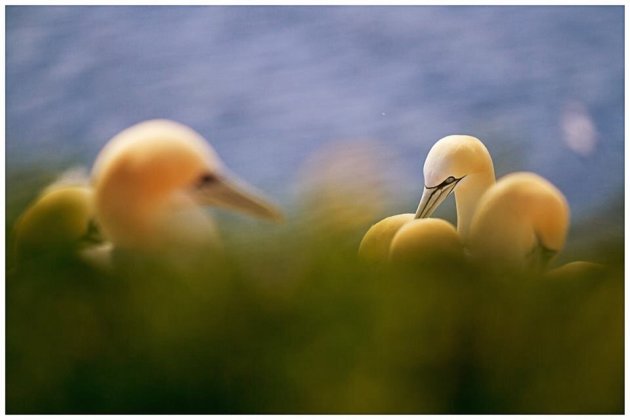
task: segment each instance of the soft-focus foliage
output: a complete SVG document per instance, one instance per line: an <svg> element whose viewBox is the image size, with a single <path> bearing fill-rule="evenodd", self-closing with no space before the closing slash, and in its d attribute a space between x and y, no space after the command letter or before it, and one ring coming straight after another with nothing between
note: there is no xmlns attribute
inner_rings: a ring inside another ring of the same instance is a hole
<svg viewBox="0 0 630 420"><path fill-rule="evenodd" d="M226 242L226 258L207 258L185 269L130 257L118 258L115 271L100 272L63 253L32 255L13 263L10 234L7 243L9 265L6 283L6 399L7 413L623 413L623 262L620 244L598 244L592 255L607 255L608 271L594 277L556 279L488 276L481 268L438 261L421 265L387 266L362 263L355 256L365 225L346 230L330 229L330 223L299 217L309 209L297 209L284 227L242 230L242 218L221 225ZM6 209L8 215L18 214L20 207ZM238 232L239 241L229 241Z"/></svg>

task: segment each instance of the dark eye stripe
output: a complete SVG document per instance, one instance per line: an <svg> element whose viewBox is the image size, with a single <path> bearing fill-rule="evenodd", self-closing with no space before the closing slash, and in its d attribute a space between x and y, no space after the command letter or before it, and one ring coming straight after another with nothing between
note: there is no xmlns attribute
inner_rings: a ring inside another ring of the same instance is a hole
<svg viewBox="0 0 630 420"><path fill-rule="evenodd" d="M197 183L198 186L201 187L209 185L214 183L218 181L218 177L215 175L210 173L206 173L200 177Z"/></svg>
<svg viewBox="0 0 630 420"><path fill-rule="evenodd" d="M450 176L447 178L441 183L435 186L431 187L429 187L425 185L425 188L430 189L440 189L454 182L458 182L462 180L465 176L465 175L460 178L456 178L452 176Z"/></svg>

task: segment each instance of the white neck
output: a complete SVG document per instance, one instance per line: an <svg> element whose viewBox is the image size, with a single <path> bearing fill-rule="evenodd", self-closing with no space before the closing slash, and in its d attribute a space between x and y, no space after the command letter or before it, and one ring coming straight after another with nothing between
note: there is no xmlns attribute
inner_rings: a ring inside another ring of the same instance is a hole
<svg viewBox="0 0 630 420"><path fill-rule="evenodd" d="M467 244L470 225L479 200L486 190L495 183L494 171L487 173L480 173L468 175L455 189L455 194L457 213L457 226L458 232L464 244Z"/></svg>

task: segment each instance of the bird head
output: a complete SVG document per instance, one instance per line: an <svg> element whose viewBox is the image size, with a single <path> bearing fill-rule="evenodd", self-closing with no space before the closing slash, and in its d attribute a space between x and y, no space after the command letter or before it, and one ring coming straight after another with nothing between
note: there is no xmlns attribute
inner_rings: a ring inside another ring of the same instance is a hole
<svg viewBox="0 0 630 420"><path fill-rule="evenodd" d="M96 212L105 232L116 242L116 237L135 235L138 225L160 211L171 211L177 206L188 209L198 206L212 205L234 209L259 217L276 220L281 218L280 211L264 199L255 189L240 181L229 171L205 139L189 127L169 120L150 120L127 128L110 140L100 153L93 168L92 179L96 195Z"/></svg>
<svg viewBox="0 0 630 420"><path fill-rule="evenodd" d="M451 135L438 140L428 153L424 166L424 188L422 197L415 218L428 218L449 194L464 185L474 183L477 177L494 178L494 171L492 161L488 151L481 141L474 137L465 135Z"/></svg>

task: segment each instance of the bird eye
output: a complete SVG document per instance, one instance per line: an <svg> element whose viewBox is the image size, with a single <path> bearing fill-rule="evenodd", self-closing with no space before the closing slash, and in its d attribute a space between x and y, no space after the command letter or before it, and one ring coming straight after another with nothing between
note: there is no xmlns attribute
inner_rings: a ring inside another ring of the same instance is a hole
<svg viewBox="0 0 630 420"><path fill-rule="evenodd" d="M455 181L456 180L453 176L449 176L445 181L446 184L449 184Z"/></svg>
<svg viewBox="0 0 630 420"><path fill-rule="evenodd" d="M197 186L202 187L210 185L214 183L219 179L216 175L210 173L206 173L201 176L198 181Z"/></svg>

